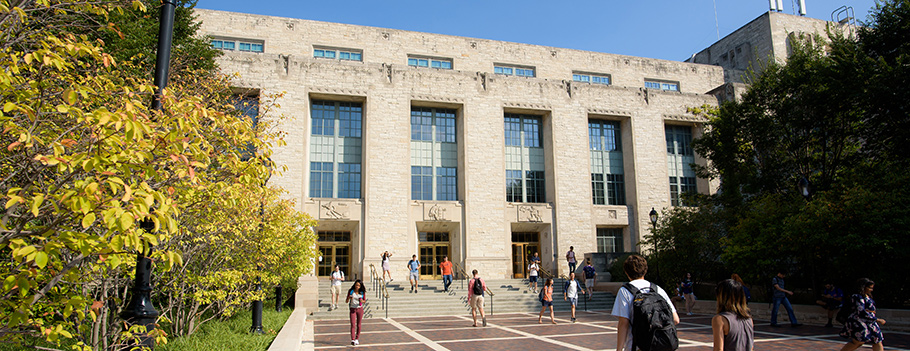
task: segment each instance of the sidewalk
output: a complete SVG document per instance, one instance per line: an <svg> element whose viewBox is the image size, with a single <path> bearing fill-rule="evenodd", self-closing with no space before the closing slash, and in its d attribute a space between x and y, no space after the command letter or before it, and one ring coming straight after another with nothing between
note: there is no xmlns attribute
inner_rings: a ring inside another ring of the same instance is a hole
<svg viewBox="0 0 910 351"><path fill-rule="evenodd" d="M537 314L524 313L488 315L488 328L473 327L470 315L454 316L397 318L364 320L359 349L404 351L409 350L517 350L540 349L597 350L614 350L616 341L616 321L607 311L579 312L578 323L569 323L569 312L556 312L558 325L550 325L548 316L544 318L544 324L537 324ZM836 350L846 342L837 335L839 329L814 326L771 328L766 320L755 320L755 349L786 350ZM709 351L713 348L709 314L689 316L682 315L679 327L680 350L693 351ZM350 323L346 320L314 321L314 350L332 350L350 347ZM889 350L910 350L910 333L885 331L885 347Z"/></svg>

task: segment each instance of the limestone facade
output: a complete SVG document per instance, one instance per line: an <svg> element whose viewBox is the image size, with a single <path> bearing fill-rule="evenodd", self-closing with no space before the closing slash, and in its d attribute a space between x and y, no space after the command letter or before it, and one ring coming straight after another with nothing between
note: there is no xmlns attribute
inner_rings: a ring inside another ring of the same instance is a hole
<svg viewBox="0 0 910 351"><path fill-rule="evenodd" d="M265 93L285 92L274 115L284 115L280 128L286 132L286 146L278 148L271 159L287 169L269 181L286 189L302 210L319 219L318 231L343 231L351 234L351 276L367 276L370 263L379 266L381 252L392 251L392 277L406 280L405 263L419 250L418 232L449 232L450 259L489 278L514 277L512 232L538 232L542 267L557 274L566 274L565 253L573 245L578 257L597 251L596 228L621 228L623 251L641 251L639 243L650 230L649 212L671 207L665 125L689 126L697 138L702 122L687 112L687 108L718 103L708 92L724 83L723 67L498 41L343 24L197 9L202 33L215 38L246 40L263 44L262 52L227 51L218 60L224 73L239 73L235 86ZM363 103L361 197L356 199L310 197L311 105L312 100L351 101ZM412 201L411 186L411 107L438 107L456 110L457 168L457 199L453 201ZM540 115L545 169L545 203L506 202L504 113ZM593 205L588 120L619 121L626 197L625 205ZM347 50L363 54L360 62L314 57L315 48ZM408 58L416 56L451 61L452 69L408 66ZM534 68L534 77L495 75L494 64ZM573 82L573 72L609 75L611 85ZM644 88L645 79L678 83L679 92ZM707 193L717 186L699 178L696 190Z"/></svg>

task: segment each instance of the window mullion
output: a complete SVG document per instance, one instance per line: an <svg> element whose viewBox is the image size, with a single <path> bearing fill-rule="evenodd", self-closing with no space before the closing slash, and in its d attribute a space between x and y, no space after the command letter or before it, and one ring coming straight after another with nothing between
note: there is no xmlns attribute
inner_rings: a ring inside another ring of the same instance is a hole
<svg viewBox="0 0 910 351"><path fill-rule="evenodd" d="M339 180L340 176L339 172L340 168L339 163L342 146L341 147L340 127L341 129L340 114L340 103L335 102L334 116L333 123L334 127L333 156L332 183L333 181L332 194L332 198L338 198L339 190Z"/></svg>

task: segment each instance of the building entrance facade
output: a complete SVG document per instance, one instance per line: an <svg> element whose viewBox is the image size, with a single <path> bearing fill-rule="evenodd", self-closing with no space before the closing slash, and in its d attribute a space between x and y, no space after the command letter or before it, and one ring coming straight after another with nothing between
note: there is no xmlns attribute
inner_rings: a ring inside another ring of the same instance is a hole
<svg viewBox="0 0 910 351"><path fill-rule="evenodd" d="M318 248L322 255L322 260L318 262L317 275L321 277L329 277L334 270L334 266L338 265L342 271L347 275L351 275L351 232L343 231L318 231Z"/></svg>
<svg viewBox="0 0 910 351"><path fill-rule="evenodd" d="M420 279L442 279L441 273L438 268L438 264L442 262L443 258L449 256L450 250L449 232L419 232L418 237L419 241L418 246L418 258L421 263L420 274Z"/></svg>
<svg viewBox="0 0 910 351"><path fill-rule="evenodd" d="M533 232L512 232L512 260L512 278L527 278L527 269L531 258L535 253L540 251L539 233Z"/></svg>

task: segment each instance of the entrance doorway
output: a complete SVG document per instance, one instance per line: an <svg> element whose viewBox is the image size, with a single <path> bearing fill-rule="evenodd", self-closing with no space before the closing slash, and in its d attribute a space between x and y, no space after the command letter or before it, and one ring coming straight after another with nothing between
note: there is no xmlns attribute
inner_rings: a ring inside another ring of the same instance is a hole
<svg viewBox="0 0 910 351"><path fill-rule="evenodd" d="M334 270L334 266L338 265L342 271L348 276L354 276L350 270L351 250L351 233L344 231L318 231L318 247L322 255L322 261L318 263L317 275L321 277L329 277Z"/></svg>
<svg viewBox="0 0 910 351"><path fill-rule="evenodd" d="M445 232L419 232L419 242L418 246L419 252L418 258L421 262L420 275L420 279L441 279L441 273L438 268L438 264L442 262L443 257L449 256L450 247L449 238L449 233Z"/></svg>
<svg viewBox="0 0 910 351"><path fill-rule="evenodd" d="M527 268L530 263L530 259L536 251L539 253L540 248L539 237L539 233L535 232L512 232L512 256L513 278L526 278L527 274Z"/></svg>

